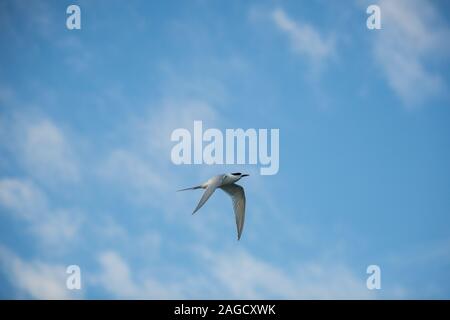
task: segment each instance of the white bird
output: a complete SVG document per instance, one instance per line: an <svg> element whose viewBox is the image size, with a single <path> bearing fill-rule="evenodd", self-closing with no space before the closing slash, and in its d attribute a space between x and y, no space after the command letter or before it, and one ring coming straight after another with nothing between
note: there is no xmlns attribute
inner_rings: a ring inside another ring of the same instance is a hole
<svg viewBox="0 0 450 320"><path fill-rule="evenodd" d="M229 174L222 174L213 177L204 183L197 186L179 190L180 191L199 189L206 189L197 206L192 214L196 213L206 202L218 187L220 188L228 194L232 199L236 222L238 241L240 238L242 233L245 217L245 206L246 200L243 186L241 186L234 183L238 181L243 177L248 176L248 174L236 173L231 173Z"/></svg>

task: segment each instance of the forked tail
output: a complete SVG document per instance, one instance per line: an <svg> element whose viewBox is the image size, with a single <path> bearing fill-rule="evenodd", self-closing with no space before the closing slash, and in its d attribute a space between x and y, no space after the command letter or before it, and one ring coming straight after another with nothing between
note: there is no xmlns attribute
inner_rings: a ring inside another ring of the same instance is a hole
<svg viewBox="0 0 450 320"><path fill-rule="evenodd" d="M198 186L192 187L183 189L177 190L177 192L189 190L201 189L203 187L200 185Z"/></svg>

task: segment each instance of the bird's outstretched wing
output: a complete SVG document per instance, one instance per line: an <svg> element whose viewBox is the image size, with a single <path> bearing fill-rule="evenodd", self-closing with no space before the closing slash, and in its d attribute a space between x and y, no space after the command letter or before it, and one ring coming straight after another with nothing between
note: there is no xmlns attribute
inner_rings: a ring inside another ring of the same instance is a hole
<svg viewBox="0 0 450 320"><path fill-rule="evenodd" d="M245 193L243 187L233 183L234 184L230 184L222 186L221 189L225 191L229 195L230 195L232 199L236 222L238 236L238 240L240 239L242 232L244 224L245 216L245 206L246 202Z"/></svg>
<svg viewBox="0 0 450 320"><path fill-rule="evenodd" d="M223 176L214 176L209 182L209 184L204 193L197 206L193 212L192 214L196 213L206 202L222 182Z"/></svg>

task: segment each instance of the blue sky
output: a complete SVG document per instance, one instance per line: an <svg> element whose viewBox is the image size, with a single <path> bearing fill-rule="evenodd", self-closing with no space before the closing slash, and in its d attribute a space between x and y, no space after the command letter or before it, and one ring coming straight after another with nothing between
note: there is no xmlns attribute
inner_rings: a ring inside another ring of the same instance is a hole
<svg viewBox="0 0 450 320"><path fill-rule="evenodd" d="M71 1L4 1L0 1L0 258L0 298L109 298L284 298L288 299L319 298L406 299L450 298L450 162L449 55L450 12L447 1L179 1ZM201 120L206 128L280 128L280 171L274 176L261 176L256 165L174 165L170 158L170 133L177 128L192 128L194 120ZM217 192L195 216L190 215L202 192L175 193L177 189L201 183L216 173L246 171L252 175L241 182L247 194L247 213L243 236L238 243L230 201L223 192ZM373 2L381 6L382 30L366 29L366 7ZM74 3L81 7L82 30L66 30L66 7ZM82 290L69 291L66 287L66 267L75 264L81 267ZM366 289L366 268L373 263L381 267L381 290Z"/></svg>

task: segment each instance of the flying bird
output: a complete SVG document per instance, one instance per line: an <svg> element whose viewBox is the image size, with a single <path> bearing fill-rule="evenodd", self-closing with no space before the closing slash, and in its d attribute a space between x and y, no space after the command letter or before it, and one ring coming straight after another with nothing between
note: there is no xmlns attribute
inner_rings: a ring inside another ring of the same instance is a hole
<svg viewBox="0 0 450 320"><path fill-rule="evenodd" d="M245 177L250 175L247 174L237 173L222 174L214 176L204 183L197 186L179 190L177 191L182 191L200 189L206 189L198 204L192 214L196 213L206 202L218 187L225 192L232 198L233 208L234 211L237 229L237 236L239 241L243 228L245 216L245 206L246 200L243 186L241 186L234 183Z"/></svg>

